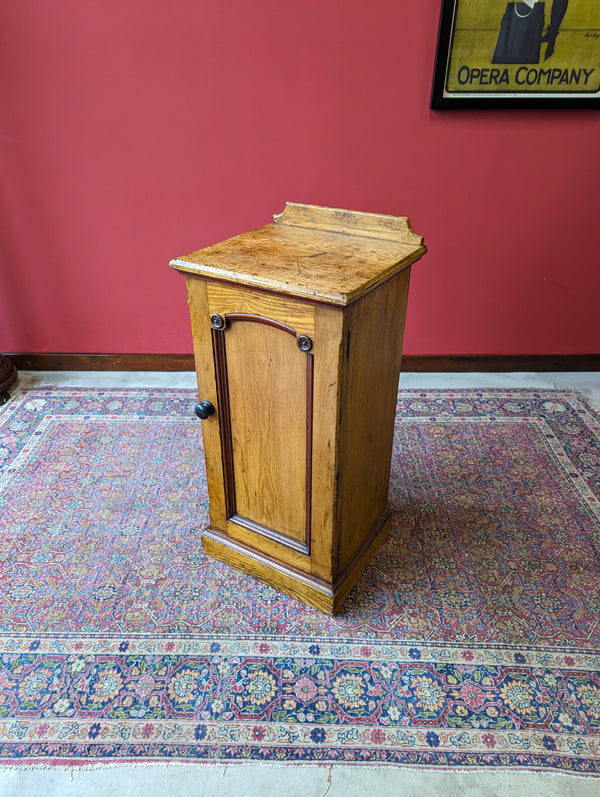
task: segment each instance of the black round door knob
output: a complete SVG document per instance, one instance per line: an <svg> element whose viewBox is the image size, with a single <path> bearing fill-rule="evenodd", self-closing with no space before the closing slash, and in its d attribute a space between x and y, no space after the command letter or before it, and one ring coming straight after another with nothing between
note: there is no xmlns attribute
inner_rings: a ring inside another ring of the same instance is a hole
<svg viewBox="0 0 600 797"><path fill-rule="evenodd" d="M205 400L195 406L195 413L198 417L202 419L206 419L211 416L215 413L215 408L209 401Z"/></svg>

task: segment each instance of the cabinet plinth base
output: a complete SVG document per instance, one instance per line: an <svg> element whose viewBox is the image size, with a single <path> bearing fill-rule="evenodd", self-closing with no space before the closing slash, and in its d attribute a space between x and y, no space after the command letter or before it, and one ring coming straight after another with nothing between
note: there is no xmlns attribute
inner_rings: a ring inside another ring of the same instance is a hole
<svg viewBox="0 0 600 797"><path fill-rule="evenodd" d="M391 528L391 514L387 511L373 528L360 549L341 574L332 584L296 569L243 544L212 528L207 528L202 534L202 545L206 554L264 582L277 589L329 615L335 615L340 609L343 602L368 565L388 536Z"/></svg>

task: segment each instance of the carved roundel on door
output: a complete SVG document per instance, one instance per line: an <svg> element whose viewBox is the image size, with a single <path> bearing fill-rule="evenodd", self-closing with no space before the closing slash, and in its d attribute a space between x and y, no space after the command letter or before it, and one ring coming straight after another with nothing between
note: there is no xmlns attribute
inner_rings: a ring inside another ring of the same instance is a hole
<svg viewBox="0 0 600 797"><path fill-rule="evenodd" d="M312 350L313 344L312 340L309 336L305 335L300 335L297 340L298 347L303 351L308 352Z"/></svg>

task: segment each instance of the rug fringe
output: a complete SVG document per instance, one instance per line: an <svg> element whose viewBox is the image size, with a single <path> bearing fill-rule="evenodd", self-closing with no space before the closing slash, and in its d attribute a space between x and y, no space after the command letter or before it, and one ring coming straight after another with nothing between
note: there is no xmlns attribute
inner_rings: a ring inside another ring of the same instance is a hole
<svg viewBox="0 0 600 797"><path fill-rule="evenodd" d="M221 776L224 777L228 769L268 769L281 771L302 769L306 770L354 773L358 770L362 772L380 772L394 770L397 774L406 773L416 775L434 775L442 773L446 776L480 776L484 774L496 777L532 777L575 778L579 780L600 779L600 774L577 772L568 772L535 768L465 767L447 767L438 765L422 766L413 766L397 764L376 764L355 762L351 764L341 764L328 762L318 763L304 763L300 761L283 762L261 761L231 761L225 762L209 761L167 760L165 761L119 761L76 763L39 763L7 764L0 762L0 779L3 773L17 774L26 771L34 771L75 772L98 771L122 769L153 769L178 768L222 770Z"/></svg>

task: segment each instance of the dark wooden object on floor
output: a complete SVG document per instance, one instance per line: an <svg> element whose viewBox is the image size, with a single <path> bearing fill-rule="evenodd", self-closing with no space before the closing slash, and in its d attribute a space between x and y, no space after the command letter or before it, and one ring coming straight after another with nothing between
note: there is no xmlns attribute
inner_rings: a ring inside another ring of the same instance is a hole
<svg viewBox="0 0 600 797"><path fill-rule="evenodd" d="M202 419L210 503L210 527L203 532L204 551L327 613L335 613L390 531L387 499L396 399L411 265L426 252L422 238L412 231L408 219L288 203L272 224L174 260L170 265L186 276L200 398L197 413Z"/></svg>
<svg viewBox="0 0 600 797"><path fill-rule="evenodd" d="M16 381L18 374L17 369L11 360L3 354L0 354L0 405L4 404L9 398L9 389Z"/></svg>

